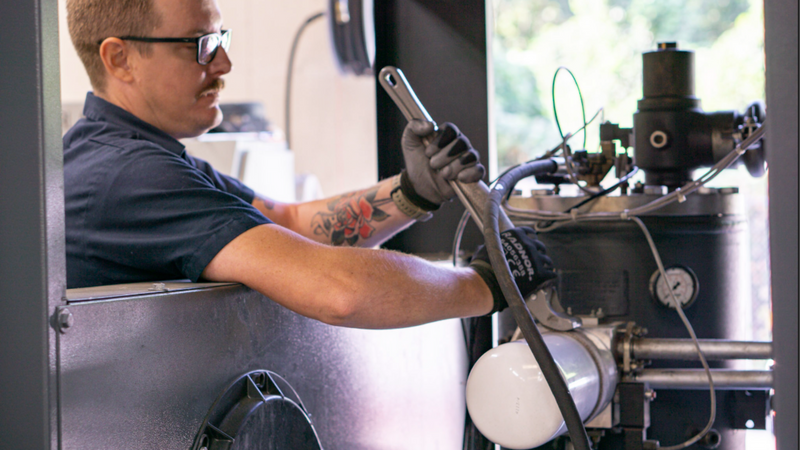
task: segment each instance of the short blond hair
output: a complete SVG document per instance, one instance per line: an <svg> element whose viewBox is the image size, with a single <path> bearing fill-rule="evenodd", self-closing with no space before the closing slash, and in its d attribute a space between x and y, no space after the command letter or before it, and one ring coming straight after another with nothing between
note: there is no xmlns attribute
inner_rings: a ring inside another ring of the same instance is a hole
<svg viewBox="0 0 800 450"><path fill-rule="evenodd" d="M74 46L86 70L93 88L97 91L103 91L105 87L105 68L99 53L100 46L99 42L109 37L132 36L147 36L161 25L161 16L156 11L152 0L67 0L67 19L69 32ZM149 50L147 46L137 42L132 42L133 46L143 54Z"/></svg>

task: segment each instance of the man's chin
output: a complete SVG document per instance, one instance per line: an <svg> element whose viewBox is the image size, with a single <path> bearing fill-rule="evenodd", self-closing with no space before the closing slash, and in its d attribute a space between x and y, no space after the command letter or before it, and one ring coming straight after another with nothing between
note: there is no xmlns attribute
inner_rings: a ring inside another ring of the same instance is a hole
<svg viewBox="0 0 800 450"><path fill-rule="evenodd" d="M187 127L184 133L182 133L179 139L197 137L205 133L221 124L223 118L221 110L216 106L216 114L213 118L209 118L205 120L197 120L192 127Z"/></svg>

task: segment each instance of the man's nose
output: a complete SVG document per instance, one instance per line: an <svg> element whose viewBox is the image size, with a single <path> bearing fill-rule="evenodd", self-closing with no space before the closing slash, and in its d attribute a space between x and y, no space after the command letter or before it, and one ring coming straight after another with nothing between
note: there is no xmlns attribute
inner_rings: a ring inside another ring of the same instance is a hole
<svg viewBox="0 0 800 450"><path fill-rule="evenodd" d="M227 74L232 70L233 66L228 54L223 47L220 46L213 60L210 64L210 68L213 74Z"/></svg>

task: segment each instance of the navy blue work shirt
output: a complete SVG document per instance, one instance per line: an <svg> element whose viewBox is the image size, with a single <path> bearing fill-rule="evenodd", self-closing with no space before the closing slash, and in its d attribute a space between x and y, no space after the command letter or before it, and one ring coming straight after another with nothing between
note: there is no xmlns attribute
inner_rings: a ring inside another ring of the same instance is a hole
<svg viewBox="0 0 800 450"><path fill-rule="evenodd" d="M86 99L83 118L64 136L64 160L66 227L67 287L72 288L134 282L189 278L196 282L207 265L222 248L235 238L252 227L272 222L251 205L254 192L235 179L216 172L207 162L189 156L180 142L121 108L89 93Z"/></svg>

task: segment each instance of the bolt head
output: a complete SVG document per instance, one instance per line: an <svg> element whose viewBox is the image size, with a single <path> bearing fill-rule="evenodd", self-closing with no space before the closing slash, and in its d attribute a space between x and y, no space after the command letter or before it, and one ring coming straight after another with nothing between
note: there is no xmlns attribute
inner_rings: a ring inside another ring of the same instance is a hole
<svg viewBox="0 0 800 450"><path fill-rule="evenodd" d="M59 311L58 318L58 323L59 327L62 331L71 328L74 324L74 318L71 312L67 309L62 309L64 310Z"/></svg>

